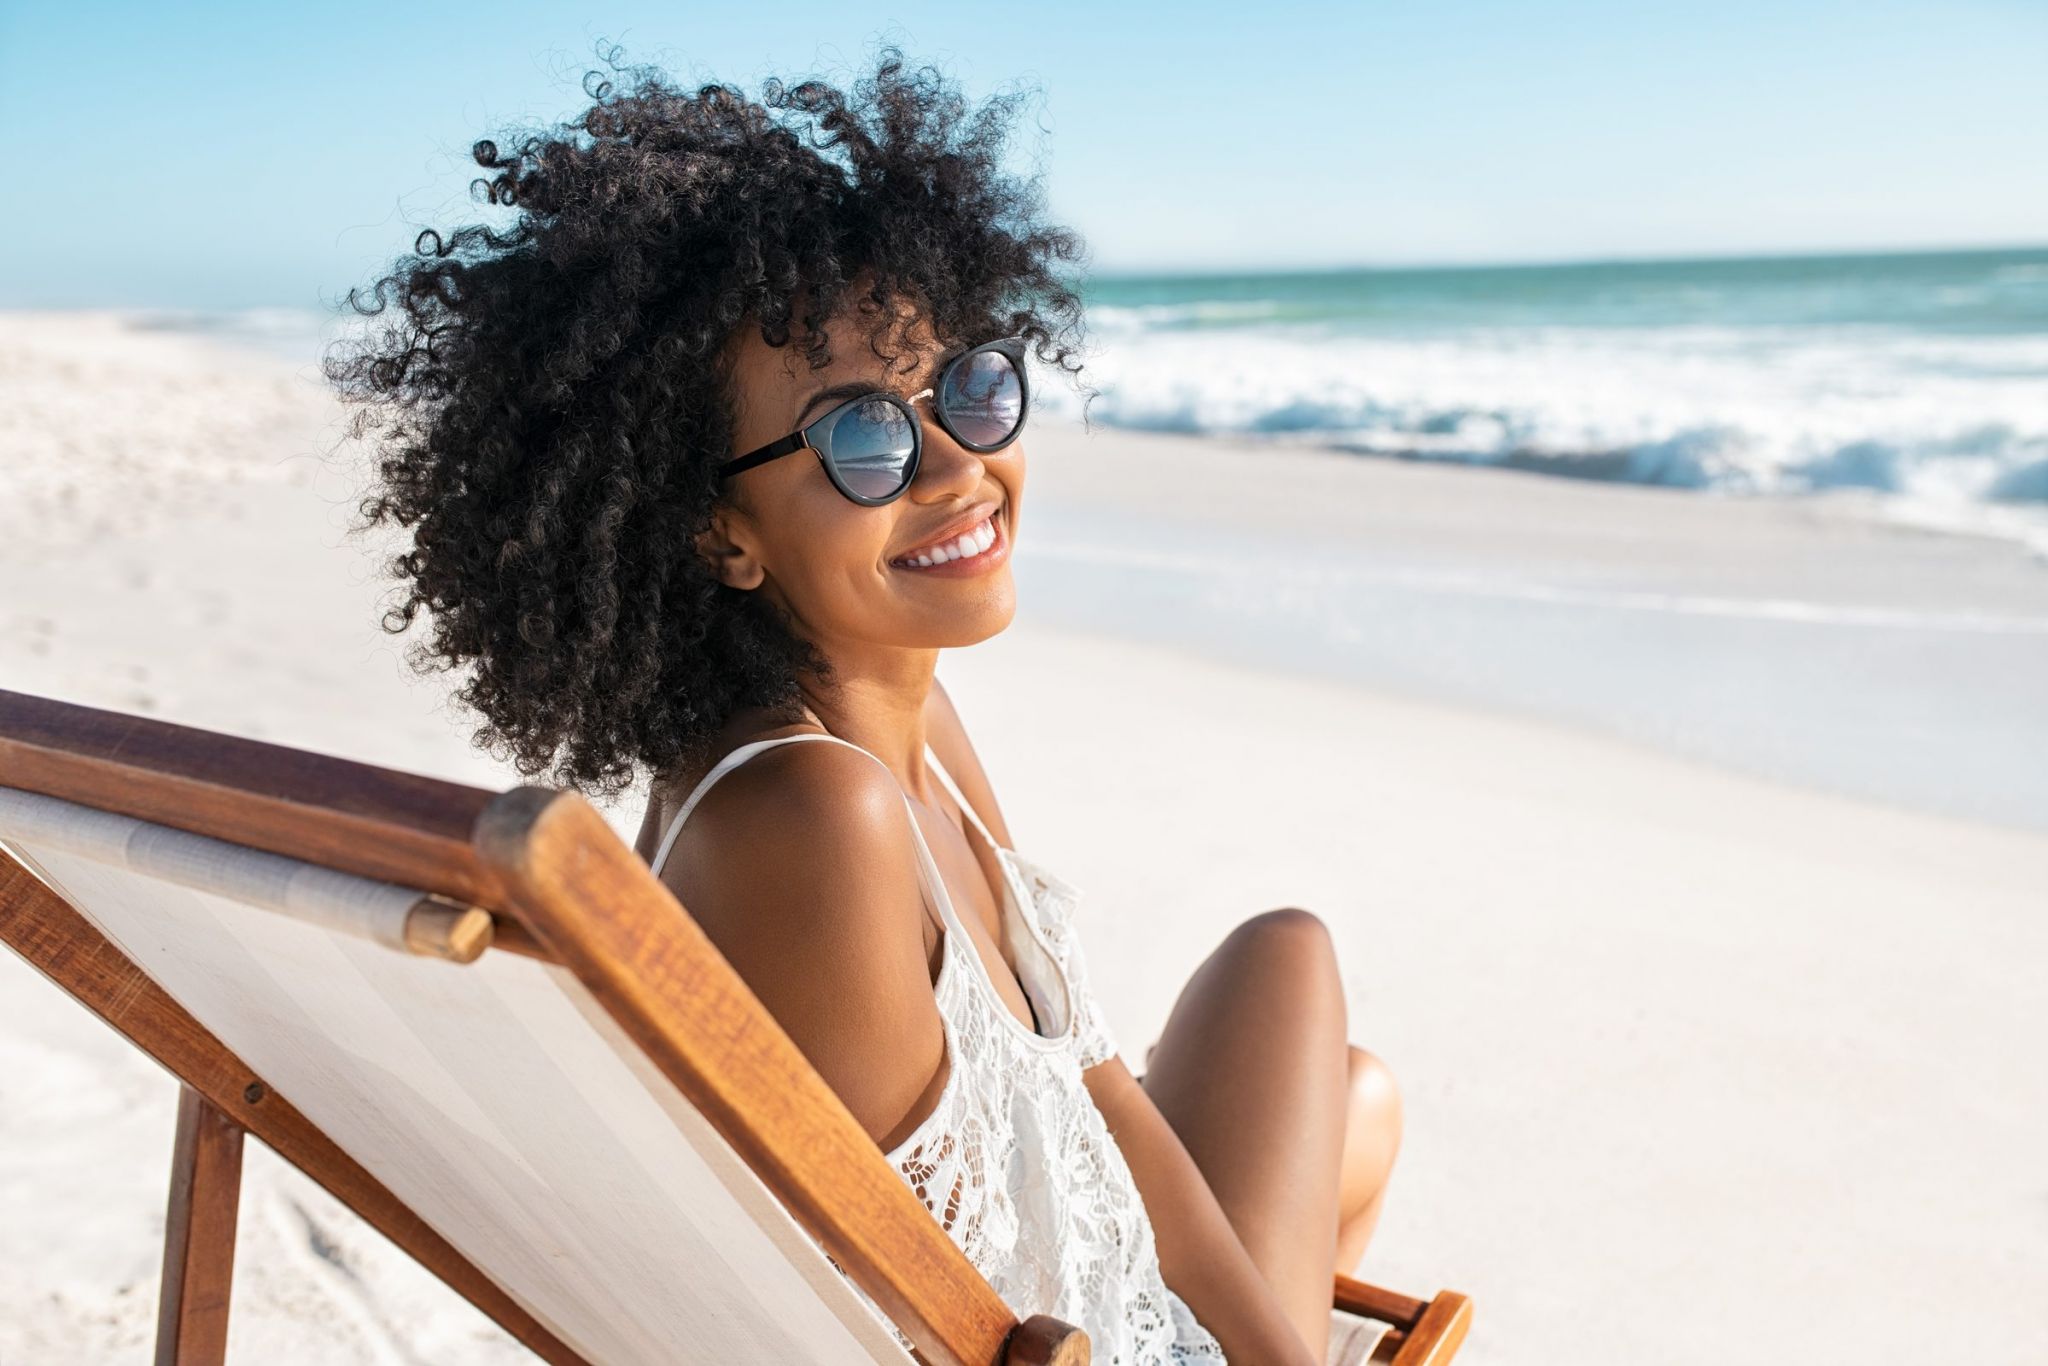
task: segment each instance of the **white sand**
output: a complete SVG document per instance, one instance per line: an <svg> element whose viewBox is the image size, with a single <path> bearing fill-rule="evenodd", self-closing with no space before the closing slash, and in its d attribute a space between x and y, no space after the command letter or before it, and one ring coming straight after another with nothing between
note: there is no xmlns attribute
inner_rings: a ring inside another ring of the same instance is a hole
<svg viewBox="0 0 2048 1366"><path fill-rule="evenodd" d="M1409 1129L1366 1278L1412 1294L1453 1286L1477 1298L1477 1329L1460 1360L1489 1363L2048 1360L2048 1061L2048 838L1771 784L1585 733L1044 625L1028 596L1009 633L942 662L1021 845L1082 885L1097 987L1129 1053L1140 1052L1199 957L1241 916L1289 903L1323 914L1342 943L1357 1041L1385 1055L1405 1086ZM381 582L343 529L347 483L319 465L336 419L303 372L85 318L1 316L0 467L0 684L498 787L515 780L466 745L467 723L406 671L373 619ZM175 1086L9 954L0 958L0 1362L136 1362L148 1354ZM250 1153L230 1359L305 1363L524 1360L498 1331L277 1160ZM1523 512L1497 471L1434 471L1465 483L1459 518L1511 529ZM1034 455L1034 477L1078 501L1093 487L1056 441ZM1542 496L1561 511L1603 492L1558 482ZM1483 565L1486 537L1443 551ZM607 814L629 833L640 815L632 801Z"/></svg>

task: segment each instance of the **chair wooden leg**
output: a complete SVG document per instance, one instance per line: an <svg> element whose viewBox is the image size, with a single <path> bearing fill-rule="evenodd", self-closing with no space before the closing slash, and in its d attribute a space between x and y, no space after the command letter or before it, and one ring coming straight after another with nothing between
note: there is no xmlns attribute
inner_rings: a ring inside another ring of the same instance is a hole
<svg viewBox="0 0 2048 1366"><path fill-rule="evenodd" d="M167 1214L155 1366L221 1366L225 1357L239 1201L243 1129L190 1086L181 1087Z"/></svg>

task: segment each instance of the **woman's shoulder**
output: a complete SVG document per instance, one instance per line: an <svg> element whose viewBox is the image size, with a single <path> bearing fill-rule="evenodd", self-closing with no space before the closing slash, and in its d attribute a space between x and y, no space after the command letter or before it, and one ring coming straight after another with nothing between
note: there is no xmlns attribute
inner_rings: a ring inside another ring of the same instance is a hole
<svg viewBox="0 0 2048 1366"><path fill-rule="evenodd" d="M687 869L714 882L724 875L741 875L749 889L783 874L847 876L847 861L914 870L908 813L893 775L873 757L814 725L783 725L752 736L742 735L690 775L690 787L672 789L665 804L673 814L705 775L741 748L765 740L791 740L765 747L727 770L697 799L662 871ZM895 857L878 857L886 846Z"/></svg>
<svg viewBox="0 0 2048 1366"><path fill-rule="evenodd" d="M723 729L682 760L652 775L642 825L634 848L651 864L686 803L708 776L742 749L765 741L800 735L823 735L825 730L812 720L794 718L751 707L729 719ZM687 819L686 830L697 827L700 813L714 811L729 805L732 795L758 785L761 772L785 768L788 759L775 756L799 746L773 744L732 766L705 792Z"/></svg>

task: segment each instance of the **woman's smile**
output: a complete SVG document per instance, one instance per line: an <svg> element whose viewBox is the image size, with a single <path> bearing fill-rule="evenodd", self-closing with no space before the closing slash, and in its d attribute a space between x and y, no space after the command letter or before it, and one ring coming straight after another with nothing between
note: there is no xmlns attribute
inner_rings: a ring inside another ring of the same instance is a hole
<svg viewBox="0 0 2048 1366"><path fill-rule="evenodd" d="M922 574L952 577L971 577L987 573L1007 560L1010 544L998 509L971 528L888 561L891 568Z"/></svg>

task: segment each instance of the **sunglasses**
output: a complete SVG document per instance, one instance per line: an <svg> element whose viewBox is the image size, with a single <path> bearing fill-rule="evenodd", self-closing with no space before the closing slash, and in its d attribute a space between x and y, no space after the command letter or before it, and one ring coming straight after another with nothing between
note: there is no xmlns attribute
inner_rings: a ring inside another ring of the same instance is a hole
<svg viewBox="0 0 2048 1366"><path fill-rule="evenodd" d="M922 426L911 404L930 395L939 426L957 443L975 453L990 453L1011 444L1022 431L1028 402L1023 340L1010 337L977 346L951 359L939 373L936 384L907 400L883 391L858 395L834 407L800 429L718 467L722 479L807 447L815 453L837 491L863 507L886 505L907 490L917 474L922 451Z"/></svg>

